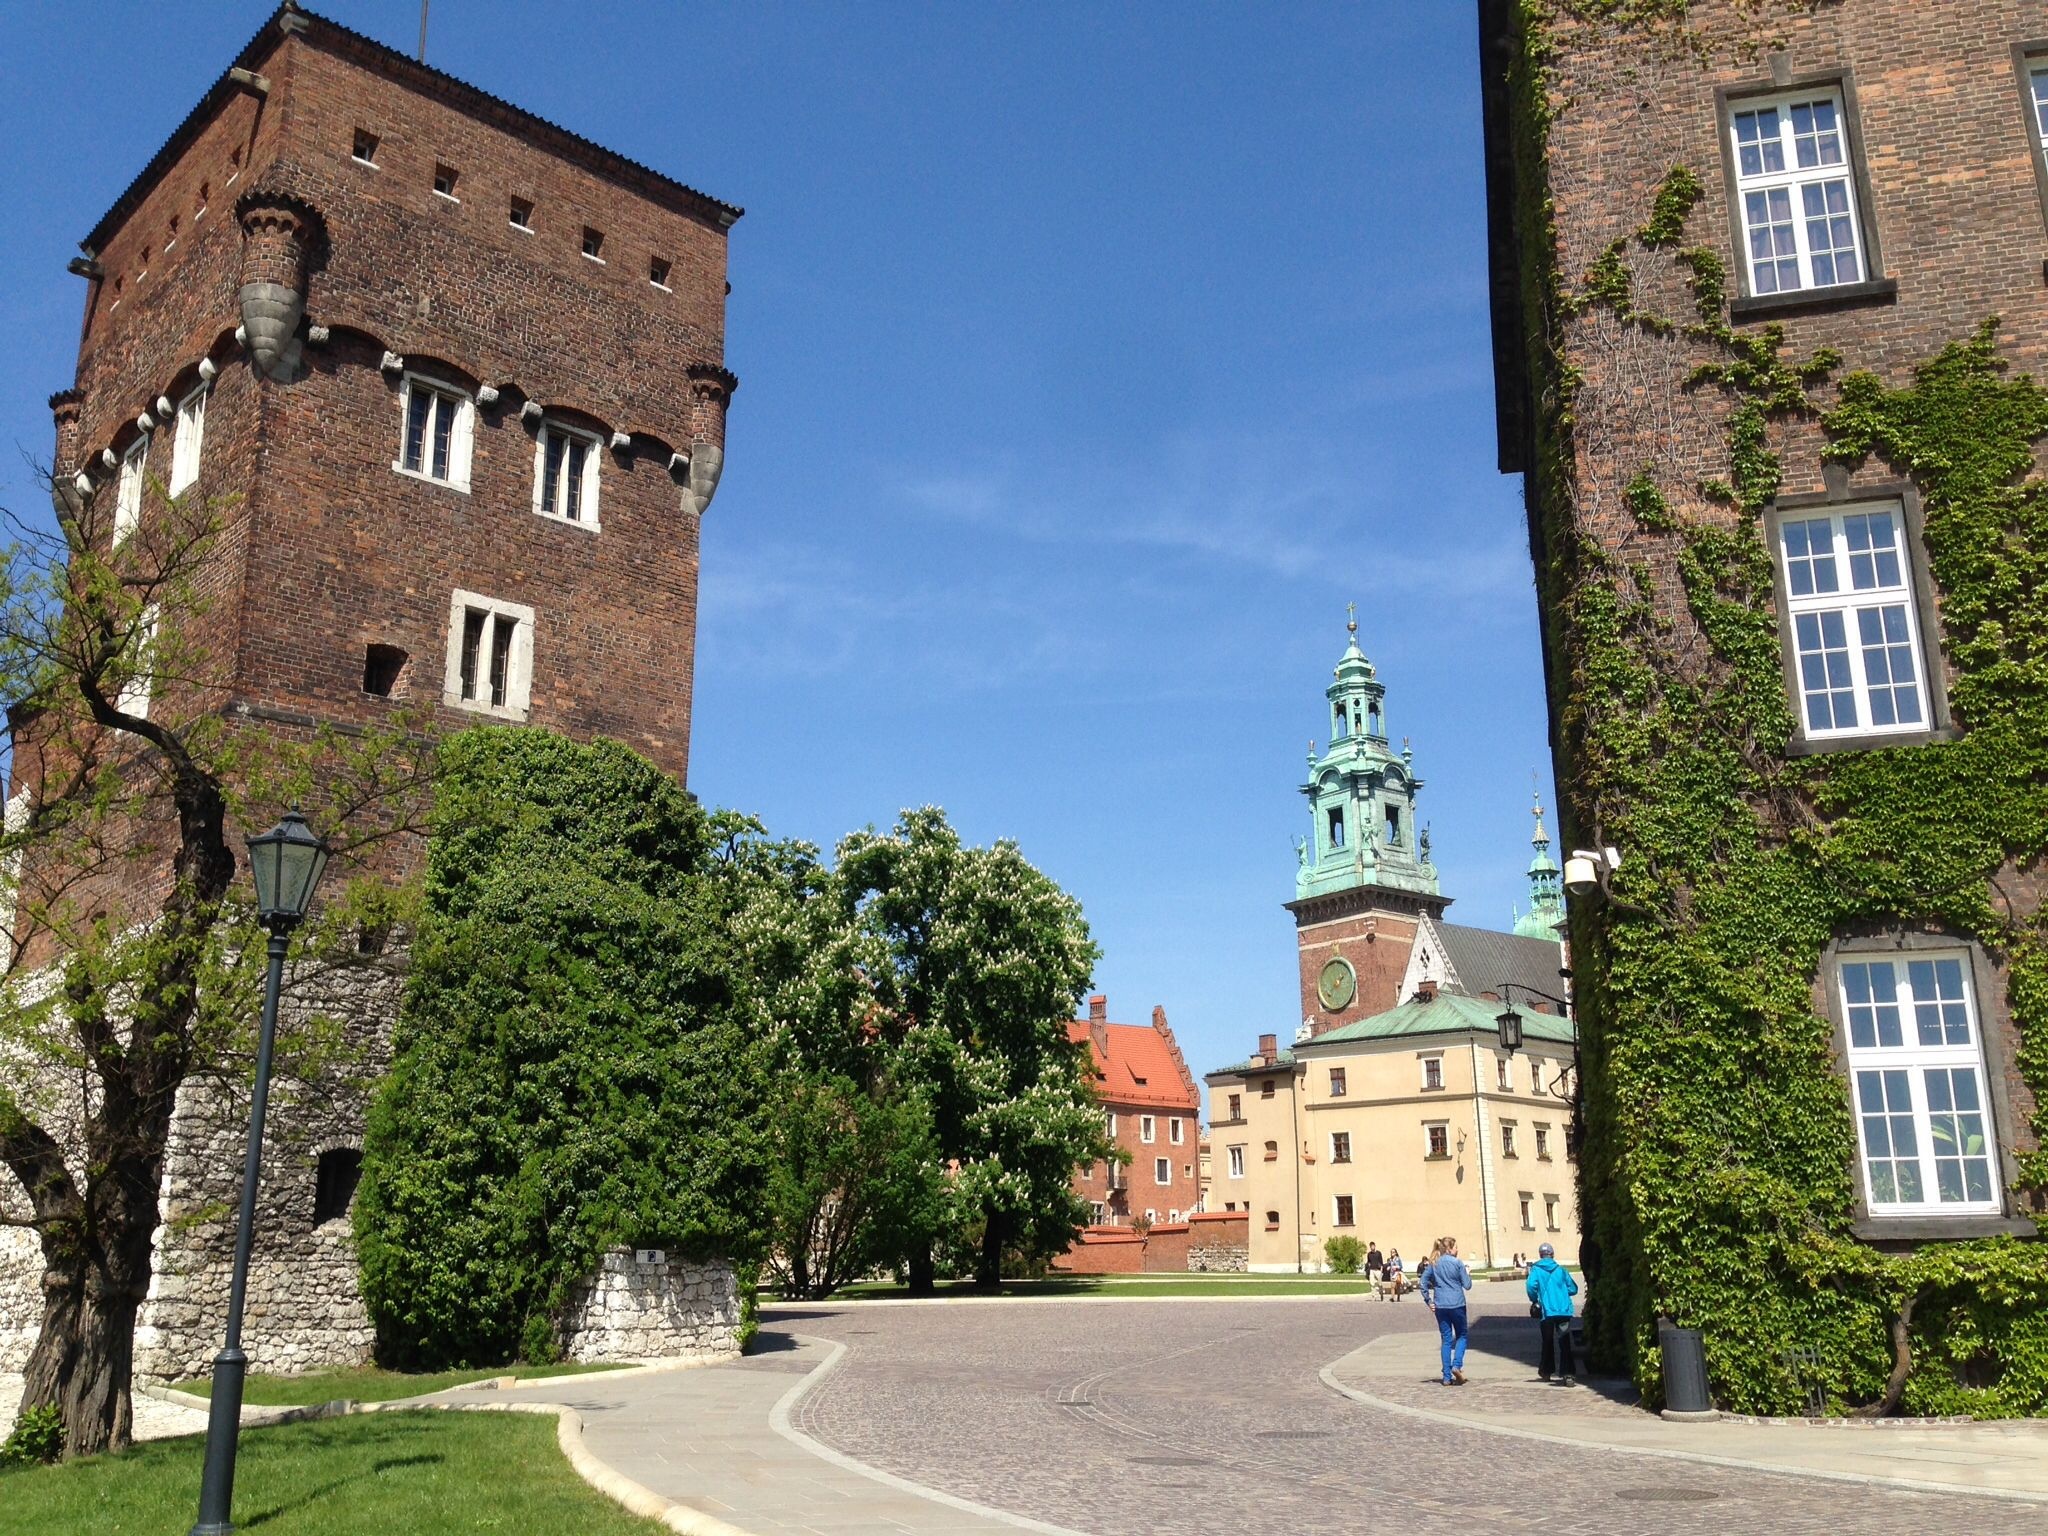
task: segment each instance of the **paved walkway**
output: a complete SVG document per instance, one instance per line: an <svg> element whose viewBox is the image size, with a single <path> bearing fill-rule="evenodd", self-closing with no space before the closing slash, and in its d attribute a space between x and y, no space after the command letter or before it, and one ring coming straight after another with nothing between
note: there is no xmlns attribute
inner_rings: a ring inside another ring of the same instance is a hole
<svg viewBox="0 0 2048 1536"><path fill-rule="evenodd" d="M1399 1332L1374 1339L1336 1362L1323 1374L1329 1383L1367 1405L1531 1439L1832 1478L1868 1479L1903 1488L2006 1493L2048 1500L2048 1422L2038 1420L1913 1427L1902 1424L1746 1422L1672 1423L1634 1407L1636 1394L1626 1382L1590 1381L1572 1390L1545 1383L1536 1376L1537 1350L1533 1327L1524 1319L1482 1318L1474 1323L1465 1387L1442 1388L1437 1340L1432 1336Z"/></svg>
<svg viewBox="0 0 2048 1536"><path fill-rule="evenodd" d="M527 1401L567 1405L583 1415L583 1447L604 1464L645 1488L755 1536L934 1536L1031 1530L1055 1536L1076 1536L1062 1528L1012 1516L862 1466L802 1433L789 1422L790 1403L829 1374L844 1352L843 1346L764 1327L761 1352L735 1364L615 1377L607 1373L544 1379L498 1392L458 1389L427 1401Z"/></svg>

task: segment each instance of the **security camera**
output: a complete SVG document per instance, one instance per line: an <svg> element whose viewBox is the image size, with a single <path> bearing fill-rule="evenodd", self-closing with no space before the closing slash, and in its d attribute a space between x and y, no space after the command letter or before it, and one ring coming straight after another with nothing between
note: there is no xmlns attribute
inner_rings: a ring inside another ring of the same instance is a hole
<svg viewBox="0 0 2048 1536"><path fill-rule="evenodd" d="M1563 873L1564 884L1569 892L1576 895L1584 895L1600 887L1603 872L1610 873L1617 869L1621 861L1619 850L1611 846L1595 850L1578 849L1573 851L1566 861Z"/></svg>

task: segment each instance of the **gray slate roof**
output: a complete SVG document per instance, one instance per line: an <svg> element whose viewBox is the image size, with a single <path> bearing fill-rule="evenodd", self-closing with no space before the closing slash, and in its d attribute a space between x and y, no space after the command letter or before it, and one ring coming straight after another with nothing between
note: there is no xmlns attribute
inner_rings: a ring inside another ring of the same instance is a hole
<svg viewBox="0 0 2048 1536"><path fill-rule="evenodd" d="M1489 993L1500 996L1503 981L1552 997L1564 996L1564 983L1558 973L1563 960L1558 942L1439 921L1435 925L1440 934L1446 959L1463 993L1476 997Z"/></svg>

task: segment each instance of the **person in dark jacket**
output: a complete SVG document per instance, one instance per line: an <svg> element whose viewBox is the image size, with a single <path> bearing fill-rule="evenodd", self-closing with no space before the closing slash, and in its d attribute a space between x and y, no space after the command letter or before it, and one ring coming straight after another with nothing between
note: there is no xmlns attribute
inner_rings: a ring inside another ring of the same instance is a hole
<svg viewBox="0 0 2048 1536"><path fill-rule="evenodd" d="M1575 1385L1575 1362L1571 1334L1573 1319L1573 1298L1579 1291L1578 1283L1567 1270L1556 1262L1553 1244L1542 1243L1537 1260L1530 1267L1525 1287L1541 1329L1539 1374L1546 1382L1556 1377L1563 1386Z"/></svg>

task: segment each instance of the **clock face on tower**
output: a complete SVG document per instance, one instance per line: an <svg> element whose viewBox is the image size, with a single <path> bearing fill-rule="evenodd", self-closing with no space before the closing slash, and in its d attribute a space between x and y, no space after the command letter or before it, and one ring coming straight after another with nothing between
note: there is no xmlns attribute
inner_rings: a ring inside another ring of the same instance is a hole
<svg viewBox="0 0 2048 1536"><path fill-rule="evenodd" d="M1341 958L1333 958L1322 968L1318 984L1318 994L1325 1008L1339 1012L1350 1004L1356 993L1356 977L1349 964Z"/></svg>

